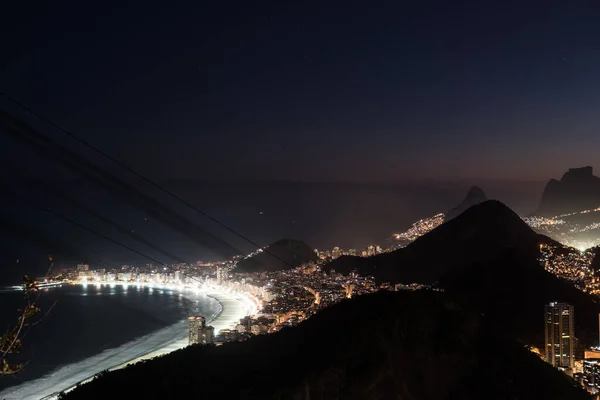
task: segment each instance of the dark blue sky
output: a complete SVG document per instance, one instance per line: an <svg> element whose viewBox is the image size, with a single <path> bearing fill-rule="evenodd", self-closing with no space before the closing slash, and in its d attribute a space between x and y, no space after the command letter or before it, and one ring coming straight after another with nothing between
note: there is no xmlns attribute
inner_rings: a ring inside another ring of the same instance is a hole
<svg viewBox="0 0 600 400"><path fill-rule="evenodd" d="M472 178L544 179L560 176L567 167L595 165L600 142L600 8L597 2L487 2L416 2L378 1L312 2L227 1L205 2L115 2L56 1L50 2L15 2L0 12L3 31L1 37L0 88L152 177L377 181Z"/></svg>

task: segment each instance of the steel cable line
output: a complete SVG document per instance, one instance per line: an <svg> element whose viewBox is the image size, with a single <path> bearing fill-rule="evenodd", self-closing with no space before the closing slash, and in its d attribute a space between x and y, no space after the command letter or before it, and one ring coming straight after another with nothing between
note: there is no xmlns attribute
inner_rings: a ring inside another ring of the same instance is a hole
<svg viewBox="0 0 600 400"><path fill-rule="evenodd" d="M82 138L50 120L24 104L3 92L0 92L1 95L11 102L17 105L46 123L99 154L108 159L162 192L177 200L191 209L213 222L259 249L263 248L251 239L194 206L184 199L168 190L154 181L133 169ZM270 255L287 265L293 267L290 263L282 259L278 256L267 250L263 249L265 253Z"/></svg>
<svg viewBox="0 0 600 400"><path fill-rule="evenodd" d="M32 208L42 211L52 215L57 218L67 222L84 230L104 239L125 249L137 254L166 268L175 273L175 269L171 266L127 245L124 244L114 239L80 223L53 210L33 202L24 197L17 194L9 190L4 187L0 186L0 192L4 192L6 194L11 196L16 199L20 200L19 204L25 204ZM185 275L201 284L203 282L196 277L189 275Z"/></svg>
<svg viewBox="0 0 600 400"><path fill-rule="evenodd" d="M0 191L1 191L17 199L33 208L43 211L78 227L93 234L111 242L119 246L137 254L147 259L164 266L168 266L166 264L131 247L117 241L93 229L79 223L72 219L44 206L36 204L22 196L12 192L4 187L0 187Z"/></svg>
<svg viewBox="0 0 600 400"><path fill-rule="evenodd" d="M199 244L210 249L226 259L241 252L226 242L200 227L173 211L150 196L143 193L127 183L63 146L47 136L35 130L26 124L6 113L0 111L0 122L4 127L4 131L18 140L32 147L45 157L57 158L61 163L71 170L84 175L108 191L116 194L135 207L142 210L160 222L182 233Z"/></svg>
<svg viewBox="0 0 600 400"><path fill-rule="evenodd" d="M80 202L62 193L50 185L42 182L36 182L42 187L56 197L61 199L71 205L82 210L87 213L97 218L116 229L120 232L140 242L154 250L180 263L186 263L186 261L155 244L129 229L128 229L93 210ZM32 179L32 176L18 169L5 164L0 167L9 171L26 179Z"/></svg>

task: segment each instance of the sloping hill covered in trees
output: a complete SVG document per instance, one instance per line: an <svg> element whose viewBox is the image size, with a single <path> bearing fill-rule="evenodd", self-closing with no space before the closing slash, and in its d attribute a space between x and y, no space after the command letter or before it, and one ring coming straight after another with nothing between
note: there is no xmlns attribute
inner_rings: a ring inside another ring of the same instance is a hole
<svg viewBox="0 0 600 400"><path fill-rule="evenodd" d="M360 274L373 276L379 281L398 282L406 284L415 283L430 284L436 282L446 274L481 260L491 260L510 249L517 249L522 253L538 255L540 243L552 241L546 237L536 234L520 217L502 203L494 200L490 200L472 207L457 217L445 223L414 241L406 247L393 252L366 258L348 256L339 258L327 265L324 269L344 273L348 273L356 269Z"/></svg>
<svg viewBox="0 0 600 400"><path fill-rule="evenodd" d="M174 398L212 398L279 399L370 399L375 398L436 399L589 399L588 395L576 387L568 377L551 367L516 341L499 333L487 317L467 309L444 293L422 292L380 292L345 301L322 312L296 327L283 330L273 335L260 336L241 343L229 343L219 347L190 347L155 360L132 366L106 375L69 393L65 399L104 399L113 397L157 399Z"/></svg>

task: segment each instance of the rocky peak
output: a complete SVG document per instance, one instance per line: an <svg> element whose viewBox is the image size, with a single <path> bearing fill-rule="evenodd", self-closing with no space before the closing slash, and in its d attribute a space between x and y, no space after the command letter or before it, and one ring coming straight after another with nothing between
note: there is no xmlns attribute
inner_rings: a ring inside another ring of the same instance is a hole
<svg viewBox="0 0 600 400"><path fill-rule="evenodd" d="M475 205L479 204L488 200L487 196L483 190L477 186L472 186L467 193L467 194L463 201L458 205L450 210L446 214L446 221L452 219L461 214L469 208Z"/></svg>
<svg viewBox="0 0 600 400"><path fill-rule="evenodd" d="M600 178L593 175L593 168L589 166L578 168L571 168L564 174L560 180L550 179L545 188L539 207L535 214L545 216L554 216L562 214L580 211L600 206Z"/></svg>

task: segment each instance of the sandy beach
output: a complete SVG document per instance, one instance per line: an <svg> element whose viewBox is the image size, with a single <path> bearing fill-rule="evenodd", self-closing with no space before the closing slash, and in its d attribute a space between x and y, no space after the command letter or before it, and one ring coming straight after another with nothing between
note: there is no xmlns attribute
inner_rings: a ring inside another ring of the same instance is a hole
<svg viewBox="0 0 600 400"><path fill-rule="evenodd" d="M215 299L221 304L222 309L219 315L213 320L207 323L214 327L216 333L223 329L228 329L238 323L243 316L248 315L249 310L243 299L237 298L233 295L222 292L209 291L205 294ZM157 350L139 357L135 359L129 360L121 364L109 369L114 370L126 367L128 365L141 361L146 360L169 353L173 351L178 350L188 345L188 338L184 338L173 342Z"/></svg>
<svg viewBox="0 0 600 400"><path fill-rule="evenodd" d="M59 393L73 388L78 384L86 382L102 371L123 368L130 364L160 356L182 348L188 346L187 331L187 319L186 319L113 349L109 349L77 363L62 366L42 377L7 389L0 393L0 399L12 400L39 399L56 399ZM232 294L214 289L208 289L201 292L221 303L221 312L208 323L215 328L215 332L234 326L240 319L252 312L255 308L249 300L240 295ZM182 293L186 294L199 293L194 289L183 289Z"/></svg>

